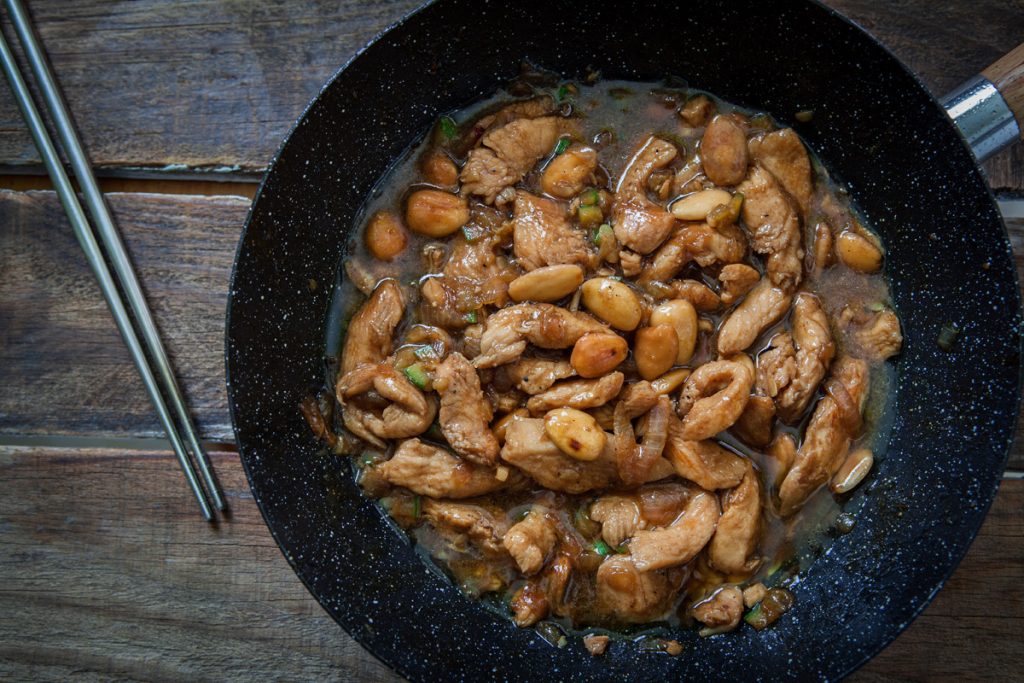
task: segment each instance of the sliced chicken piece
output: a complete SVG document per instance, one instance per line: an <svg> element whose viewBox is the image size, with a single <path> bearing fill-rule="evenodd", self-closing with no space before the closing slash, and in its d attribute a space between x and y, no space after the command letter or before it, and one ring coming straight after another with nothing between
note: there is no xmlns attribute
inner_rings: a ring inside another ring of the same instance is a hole
<svg viewBox="0 0 1024 683"><path fill-rule="evenodd" d="M730 306L744 296L756 285L760 278L758 271L748 265L740 263L732 263L722 268L717 279L722 283L721 299L723 304Z"/></svg>
<svg viewBox="0 0 1024 683"><path fill-rule="evenodd" d="M760 562L754 555L760 538L761 522L761 488L757 473L748 462L741 484L721 495L722 514L708 549L708 560L713 567L728 575L751 574Z"/></svg>
<svg viewBox="0 0 1024 683"><path fill-rule="evenodd" d="M481 506L442 500L435 500L428 497L423 502L423 515L434 528L450 538L454 534L463 534L478 548L487 555L494 557L502 557L507 554L502 542L506 527L489 511Z"/></svg>
<svg viewBox="0 0 1024 683"><path fill-rule="evenodd" d="M380 363L376 365L362 364L339 378L336 387L336 396L341 404L344 425L354 434L379 447L384 447L383 439L412 437L421 434L429 428L437 412L437 402L432 398L425 395L389 363ZM358 397L372 390L389 403L381 410L364 404Z"/></svg>
<svg viewBox="0 0 1024 683"><path fill-rule="evenodd" d="M596 580L596 588L598 608L613 620L625 623L644 623L656 620L670 610L688 573L676 569L659 571L642 571L638 569L630 556L614 555L604 560L598 569Z"/></svg>
<svg viewBox="0 0 1024 683"><path fill-rule="evenodd" d="M779 490L780 514L787 516L799 510L810 496L838 470L846 456L852 439L858 430L864 401L867 395L869 378L867 365L864 361L848 357L842 357L834 363L826 395L820 399L808 424L803 442Z"/></svg>
<svg viewBox="0 0 1024 683"><path fill-rule="evenodd" d="M755 165L747 179L737 188L744 196L741 215L751 233L751 245L754 251L766 256L766 274L773 284L789 292L793 292L802 280L804 251L802 230L797 206L770 172Z"/></svg>
<svg viewBox="0 0 1024 683"><path fill-rule="evenodd" d="M800 418L824 377L836 353L827 317L817 297L805 292L797 295L794 301L791 323L793 329L791 345L781 347L779 362L784 368L775 368L776 360L774 355L770 356L766 369L776 369L763 383L767 389L767 394L775 399L780 419L789 424L794 424ZM788 355L788 350L795 346L790 361L780 357ZM773 348L762 356L776 353L775 340L773 340Z"/></svg>
<svg viewBox="0 0 1024 683"><path fill-rule="evenodd" d="M376 466L375 470L381 477L393 485L407 488L415 493L433 498L467 498L482 495L508 487L520 481L518 477L510 476L504 481L499 480L494 469L470 463L453 455L443 448L428 444L418 439L410 439L401 443L391 459Z"/></svg>
<svg viewBox="0 0 1024 683"><path fill-rule="evenodd" d="M791 129L787 128L750 139L749 148L754 161L773 174L783 187L796 201L803 216L807 217L813 194L813 185L811 164L806 150L798 135Z"/></svg>
<svg viewBox="0 0 1024 683"><path fill-rule="evenodd" d="M629 543L630 555L637 569L646 572L686 564L704 548L713 535L720 516L718 499L714 494L706 491L695 491L682 514L667 527L637 531Z"/></svg>
<svg viewBox="0 0 1024 683"><path fill-rule="evenodd" d="M490 403L485 399L476 370L471 363L455 351L437 366L434 387L440 395L439 421L442 433L447 441L458 454L471 461L482 465L493 466L496 462L500 448L496 438L488 426L493 416Z"/></svg>
<svg viewBox="0 0 1024 683"><path fill-rule="evenodd" d="M538 394L550 388L557 380L569 378L575 375L575 371L569 361L561 360L550 360L535 358L522 358L516 362L507 366L510 379L524 392L531 395Z"/></svg>
<svg viewBox="0 0 1024 683"><path fill-rule="evenodd" d="M754 379L753 374L744 363L724 360L702 364L685 381L679 398L679 411L683 418L681 434L684 439L696 441L710 438L732 426L741 415L749 398Z"/></svg>
<svg viewBox="0 0 1024 683"><path fill-rule="evenodd" d="M708 178L718 186L731 186L740 183L746 175L749 158L746 136L741 126L729 115L716 115L706 128L700 144L700 154L704 171Z"/></svg>
<svg viewBox="0 0 1024 683"><path fill-rule="evenodd" d="M870 360L883 361L899 353L901 349L903 338L901 333L899 320L892 310L886 309L877 315L873 321L859 329L855 334L856 341L860 348Z"/></svg>
<svg viewBox="0 0 1024 683"><path fill-rule="evenodd" d="M617 467L612 446L606 447L599 457L592 461L580 461L564 454L551 440L546 433L544 419L520 418L510 423L506 431L505 444L501 452L502 460L518 468L542 486L552 490L575 494L597 489L607 488L618 484ZM649 481L656 481L673 475L672 465L662 459L653 466L649 475Z"/></svg>
<svg viewBox="0 0 1024 683"><path fill-rule="evenodd" d="M717 345L720 355L727 356L746 350L762 332L779 320L788 310L792 300L792 296L776 286L767 278L763 278L726 319L720 327Z"/></svg>
<svg viewBox="0 0 1024 683"><path fill-rule="evenodd" d="M738 626L743 613L744 606L742 590L735 586L725 586L715 591L711 596L695 605L693 609L694 618L704 624L716 633L721 633L733 630Z"/></svg>
<svg viewBox="0 0 1024 683"><path fill-rule="evenodd" d="M504 536L503 544L523 574L528 576L537 573L543 566L557 539L554 521L550 519L542 508L535 507L529 511L525 518L511 527Z"/></svg>
<svg viewBox="0 0 1024 683"><path fill-rule="evenodd" d="M487 319L480 341L480 354L472 360L476 368L489 368L515 361L525 350L528 342L543 348L553 349L570 348L580 337L589 332L606 332L608 327L585 313L574 312L549 304L519 304L501 309Z"/></svg>
<svg viewBox="0 0 1024 683"><path fill-rule="evenodd" d="M360 308L352 318L348 327L340 365L340 374L344 375L362 364L375 364L381 362L391 354L395 329L401 320L404 312L405 302L401 289L397 281L389 279L380 282L370 297Z"/></svg>
<svg viewBox="0 0 1024 683"><path fill-rule="evenodd" d="M555 408L566 407L581 409L591 408L604 405L617 396L622 387L624 376L621 372L613 372L599 378L567 380L556 383L550 389L530 398L527 403L528 410L535 416Z"/></svg>
<svg viewBox="0 0 1024 683"><path fill-rule="evenodd" d="M569 221L564 205L551 199L541 197L519 190L516 194L514 209L514 231L513 236L514 252L520 265L529 271L545 266L563 264L576 264L586 268L593 258L583 231L574 228Z"/></svg>
<svg viewBox="0 0 1024 683"><path fill-rule="evenodd" d="M600 498L590 506L589 515L591 519L601 524L601 535L605 542L612 548L617 548L637 531L641 522L639 506L636 499L632 496L607 495Z"/></svg>
<svg viewBox="0 0 1024 683"><path fill-rule="evenodd" d="M498 128L507 124L514 120L523 118L532 119L550 115L555 113L555 104L553 98L547 95L513 102L502 107L493 113L485 115L474 123L474 129L481 135L491 128Z"/></svg>
<svg viewBox="0 0 1024 683"><path fill-rule="evenodd" d="M666 446L666 456L679 476L690 481L707 490L714 490L733 487L739 484L745 472L745 461L740 457L726 450L713 441L690 441L682 437L682 422L670 416L669 420L668 439Z"/></svg>
<svg viewBox="0 0 1024 683"><path fill-rule="evenodd" d="M731 431L748 445L759 449L765 447L771 442L773 421L775 414L775 403L770 397L762 395L751 395L740 417L732 427Z"/></svg>
<svg viewBox="0 0 1024 683"><path fill-rule="evenodd" d="M616 238L620 244L640 254L647 254L655 250L670 234L675 224L675 218L663 207L648 199L646 192L647 179L653 171L666 167L677 155L677 150L673 143L651 136L639 149L623 171L618 184L612 209L612 220Z"/></svg>
<svg viewBox="0 0 1024 683"><path fill-rule="evenodd" d="M492 204L502 191L520 181L537 162L551 152L560 136L567 128L568 122L552 115L538 118L517 118L502 126L491 128L481 139L482 146L471 150L460 175L463 193L482 197L486 203Z"/></svg>

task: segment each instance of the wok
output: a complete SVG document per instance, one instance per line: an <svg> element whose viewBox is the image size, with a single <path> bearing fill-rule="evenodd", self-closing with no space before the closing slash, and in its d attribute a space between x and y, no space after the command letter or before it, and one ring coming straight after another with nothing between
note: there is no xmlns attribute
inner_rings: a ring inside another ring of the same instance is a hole
<svg viewBox="0 0 1024 683"><path fill-rule="evenodd" d="M837 678L853 670L891 641L918 614L957 565L980 526L998 485L1018 413L1021 366L1020 300L1005 228L975 159L945 112L907 70L871 37L830 10L810 2L689 2L677 7L630 2L573 4L533 0L505 3L447 0L421 9L379 37L339 72L306 110L281 148L254 202L238 249L228 307L226 346L229 399L238 445L254 496L269 528L301 580L339 624L375 655L407 678L624 680L680 678ZM771 629L703 639L685 630L674 635L686 648L679 658L641 652L630 643L613 643L604 657L591 657L576 638L560 650L463 596L448 579L426 567L409 542L351 482L347 460L322 452L297 409L310 387L322 384L326 317L331 290L357 210L383 172L442 114L492 94L518 72L523 59L572 79L598 68L607 78L653 80L673 75L743 106L771 112L807 139L881 235L888 250L886 271L906 337L898 360L894 424L888 449L871 480L844 505L859 521L804 573L795 588L796 607ZM955 348L944 352L935 341L947 322L962 330ZM812 123L793 122L795 111L813 109Z"/></svg>

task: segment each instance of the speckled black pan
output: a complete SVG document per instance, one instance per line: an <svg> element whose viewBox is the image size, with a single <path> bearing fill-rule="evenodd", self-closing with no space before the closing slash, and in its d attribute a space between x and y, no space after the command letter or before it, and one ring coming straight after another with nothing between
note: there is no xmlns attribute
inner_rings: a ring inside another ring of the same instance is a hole
<svg viewBox="0 0 1024 683"><path fill-rule="evenodd" d="M343 627L379 658L412 680L519 680L834 679L854 669L892 640L925 605L963 556L993 499L1017 417L1020 374L1020 301L1006 231L982 176L956 130L919 82L869 36L822 6L798 0L665 3L447 0L417 12L383 35L336 75L307 110L281 149L254 203L237 255L228 310L227 357L229 398L240 452L256 499L276 540L308 589ZM656 80L671 74L745 107L767 110L798 129L850 191L888 246L887 271L907 339L898 364L897 416L888 451L874 478L847 503L860 522L813 565L795 588L797 607L770 630L702 639L687 631L677 636L687 650L674 658L615 642L603 658L591 658L576 638L560 650L479 606L423 564L410 545L353 486L339 459L321 455L296 406L310 387L321 382L325 316L331 284L356 210L389 164L439 116L492 93L518 71L522 59L575 78L595 68L612 78ZM948 320L964 330L953 353L940 351L935 338ZM795 123L794 112L813 108L813 123Z"/></svg>

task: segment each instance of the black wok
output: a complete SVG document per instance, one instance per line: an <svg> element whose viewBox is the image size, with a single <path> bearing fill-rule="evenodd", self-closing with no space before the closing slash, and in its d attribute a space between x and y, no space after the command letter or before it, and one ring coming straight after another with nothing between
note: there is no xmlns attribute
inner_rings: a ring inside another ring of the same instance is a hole
<svg viewBox="0 0 1024 683"><path fill-rule="evenodd" d="M873 39L829 10L809 2L687 2L678 7L633 2L570 4L532 0L502 3L447 0L420 10L380 37L335 76L298 122L263 182L239 245L230 295L226 338L229 397L241 457L267 524L300 578L329 613L364 646L403 675L418 680L837 678L855 669L892 640L920 612L964 555L996 492L1017 417L1021 366L1020 301L1005 227L974 159L947 116L916 79ZM388 166L442 114L491 94L517 73L524 59L573 79L597 68L608 78L656 80L673 74L739 105L771 112L800 132L849 191L888 246L887 274L907 340L897 364L895 423L888 450L872 479L845 504L860 521L811 566L795 587L796 608L770 630L703 639L688 631L674 635L687 649L675 659L616 642L604 657L592 658L575 639L562 650L463 597L447 579L427 569L410 544L353 485L345 460L322 453L297 408L310 387L322 383L326 309L354 215ZM941 351L935 340L949 321L963 329L953 351ZM813 108L812 123L795 123L793 113ZM700 33L718 40L689 40Z"/></svg>

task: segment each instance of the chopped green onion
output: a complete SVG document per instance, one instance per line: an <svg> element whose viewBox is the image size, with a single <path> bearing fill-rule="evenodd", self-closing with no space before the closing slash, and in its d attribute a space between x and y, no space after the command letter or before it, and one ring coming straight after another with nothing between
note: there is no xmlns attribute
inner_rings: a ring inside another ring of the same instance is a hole
<svg viewBox="0 0 1024 683"><path fill-rule="evenodd" d="M571 139L567 137L561 137L557 143L554 151L555 155L559 155L563 153L567 150L571 143Z"/></svg>
<svg viewBox="0 0 1024 683"><path fill-rule="evenodd" d="M440 126L442 133L446 139L450 140L457 136L458 130L455 121L449 116L443 116L440 120Z"/></svg>
<svg viewBox="0 0 1024 683"><path fill-rule="evenodd" d="M462 233L467 242L473 243L489 232L484 228L480 226L472 224L467 224L461 228Z"/></svg>
<svg viewBox="0 0 1024 683"><path fill-rule="evenodd" d="M594 233L592 240L596 246L600 246L603 240L609 237L614 237L614 232L610 225L606 223L600 225Z"/></svg>
<svg viewBox="0 0 1024 683"><path fill-rule="evenodd" d="M762 615L761 603L759 602L749 611L745 614L743 618L746 623L753 626L759 630L763 627L764 616Z"/></svg>
<svg viewBox="0 0 1024 683"><path fill-rule="evenodd" d="M581 204L587 206L593 206L598 204L600 199L598 191L593 188L589 188L582 193L581 192L580 198Z"/></svg>
<svg viewBox="0 0 1024 683"><path fill-rule="evenodd" d="M420 495L415 495L413 499L413 514L414 518L418 519L421 517L422 507L422 501Z"/></svg>
<svg viewBox="0 0 1024 683"><path fill-rule="evenodd" d="M569 89L567 85L563 85L558 88L556 94L556 98L558 102L562 102L566 97L569 93Z"/></svg>
<svg viewBox="0 0 1024 683"><path fill-rule="evenodd" d="M370 467L374 465L376 458L376 453L372 452L364 452L359 459L359 463L361 467Z"/></svg>
<svg viewBox="0 0 1024 683"><path fill-rule="evenodd" d="M938 337L937 342L938 346L944 351L951 351L955 345L961 330L955 323L946 323L942 328Z"/></svg>
<svg viewBox="0 0 1024 683"><path fill-rule="evenodd" d="M883 312L886 308L885 304L881 302L872 302L867 305L867 309L871 311L876 313Z"/></svg>
<svg viewBox="0 0 1024 683"><path fill-rule="evenodd" d="M472 324L476 324L478 321L477 311L472 311L466 314L465 314L463 318L466 323Z"/></svg>
<svg viewBox="0 0 1024 683"><path fill-rule="evenodd" d="M624 541L614 549L617 554L627 554L629 551L628 546Z"/></svg>
<svg viewBox="0 0 1024 683"><path fill-rule="evenodd" d="M593 550L598 554L605 557L614 553L609 546L601 539L597 539L592 545Z"/></svg>
<svg viewBox="0 0 1024 683"><path fill-rule="evenodd" d="M426 389L429 383L429 379L422 363L417 362L405 368L403 371L406 377L415 385L421 389Z"/></svg>
<svg viewBox="0 0 1024 683"><path fill-rule="evenodd" d="M603 214L600 207L592 205L581 205L577 209L577 214L580 225L585 228L591 228L599 226L604 218Z"/></svg>

